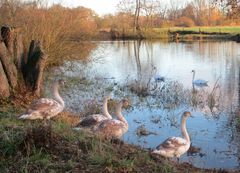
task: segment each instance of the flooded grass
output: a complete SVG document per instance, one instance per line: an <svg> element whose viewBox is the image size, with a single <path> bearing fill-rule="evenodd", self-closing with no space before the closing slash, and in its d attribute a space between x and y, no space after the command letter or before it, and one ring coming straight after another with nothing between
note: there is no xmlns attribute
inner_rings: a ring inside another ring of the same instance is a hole
<svg viewBox="0 0 240 173"><path fill-rule="evenodd" d="M186 44L182 43L177 45L173 44L152 43L159 49L172 54L167 59L162 57L155 60L155 56L152 52L156 51L155 46L149 47L148 43L144 43L140 44L141 48L140 57L135 57L131 50L134 46L132 42L127 42L123 44L116 42L102 42L104 49L101 62L90 62L84 65L80 62L66 63L62 68L65 73L62 75L68 82L69 86L63 90L63 96L67 105L67 109L83 116L94 113L101 113L102 98L110 93L115 102L123 98L130 98L132 107L122 112L129 124L129 131L124 135L123 140L128 143L140 146L144 148L154 148L160 143L170 136L180 136L180 117L183 111L188 110L196 117L187 122L187 126L193 146L191 154L182 156L180 161L190 163L199 167L210 168L239 168L238 158L235 156L238 151L237 139L237 134L233 132L235 127L230 124L234 119L235 115L230 112L235 112L237 106L235 90L236 90L235 83L224 83L227 78L221 73L220 77L216 72L216 68L227 65L216 65L217 61L214 58L218 57L225 58L226 53L229 49L222 48L223 45L227 47L228 43L219 43L224 52L212 59L201 59L196 44L192 43ZM199 67L197 76L202 76L209 81L209 86L201 87L191 85L191 74L192 66L198 63L201 67L214 68L214 77L211 75L207 76L204 70ZM157 64L165 71L165 81L154 81L154 75L160 73ZM180 63L186 70L178 66L174 66L174 72L167 70L164 63ZM187 52L189 56L185 57L179 56L183 48ZM114 116L114 107L111 102L109 106L111 114ZM123 53L128 52L126 56L118 54L118 50ZM236 72L227 71L228 75ZM231 62L233 66L235 62L233 58ZM205 46L212 46L209 42ZM190 60L195 62L189 65ZM164 64L159 65L158 60ZM200 43L203 48L205 43ZM208 53L201 54L212 56ZM72 64L70 70L68 64ZM234 82L236 77L232 75ZM189 66L184 66L185 62ZM216 46L215 41L212 45ZM229 151L227 155L225 151ZM226 162L223 166L222 162Z"/></svg>
<svg viewBox="0 0 240 173"><path fill-rule="evenodd" d="M20 112L11 112L12 106L11 109L2 111L0 121L1 126L0 141L0 167L3 172L69 172L77 172L81 171L88 172L157 172L170 173L174 172L179 173L183 170L193 172L210 172L210 170L201 170L188 165L187 167L179 165L159 157L154 157L146 150L120 142L107 141L92 134L84 131L72 131L72 124L70 123L64 123L66 119L69 121L71 115L73 120L77 119L72 114L62 114L56 119L52 120L51 124L47 125L43 125L42 122L32 121L29 122L16 119L16 115ZM11 119L12 123L15 122L15 126L11 128L8 128L8 124L5 124L6 120L4 119Z"/></svg>

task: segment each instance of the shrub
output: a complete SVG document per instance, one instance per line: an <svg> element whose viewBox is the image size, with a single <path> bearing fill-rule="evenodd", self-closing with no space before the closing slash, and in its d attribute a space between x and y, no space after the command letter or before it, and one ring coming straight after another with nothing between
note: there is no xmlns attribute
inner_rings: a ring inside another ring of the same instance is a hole
<svg viewBox="0 0 240 173"><path fill-rule="evenodd" d="M190 18L186 17L181 17L178 19L177 20L175 25L181 27L190 27L195 26L195 25L194 21Z"/></svg>

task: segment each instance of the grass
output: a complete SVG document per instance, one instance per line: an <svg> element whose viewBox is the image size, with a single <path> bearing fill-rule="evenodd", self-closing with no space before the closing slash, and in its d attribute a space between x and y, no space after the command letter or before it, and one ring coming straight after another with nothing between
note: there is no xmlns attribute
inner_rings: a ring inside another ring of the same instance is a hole
<svg viewBox="0 0 240 173"><path fill-rule="evenodd" d="M235 34L240 34L240 26L232 26L234 27L228 26L218 26L214 27L177 27L161 28L155 28L154 30L159 33L168 31L175 32L180 31L178 32L185 31L189 31L198 32L200 31L206 33L218 33Z"/></svg>
<svg viewBox="0 0 240 173"><path fill-rule="evenodd" d="M206 33L218 33L235 34L240 34L240 26L216 26L214 27L177 27L161 28L155 28L154 31L158 32L158 33L170 31L173 32L175 32L180 31L178 32L185 31L189 31L198 32L200 31Z"/></svg>
<svg viewBox="0 0 240 173"><path fill-rule="evenodd" d="M141 34L141 38L150 39L167 39L171 38L177 33L178 33L181 39L185 40L203 38L210 39L208 38L215 39L233 39L232 37L238 35L236 34L240 34L240 26L215 26L211 27L203 26L196 26L194 27L170 27L160 28L146 29L142 29ZM125 39L135 39L140 38L139 36L135 34L130 30L129 32L125 34Z"/></svg>
<svg viewBox="0 0 240 173"><path fill-rule="evenodd" d="M68 113L63 113L57 118L51 121L50 125L43 125L41 121L22 121L17 119L16 116L20 113L19 109L14 109L14 107L5 105L3 110L0 111L0 170L4 172L22 172L26 173L31 172L158 172L162 173L187 172L213 172L215 171L197 169L190 165L186 164L177 164L158 156L151 155L149 151L142 149L138 147L126 144L118 140L107 140L88 132L82 131L73 131L71 127L75 125L77 119ZM72 121L68 120L72 118Z"/></svg>

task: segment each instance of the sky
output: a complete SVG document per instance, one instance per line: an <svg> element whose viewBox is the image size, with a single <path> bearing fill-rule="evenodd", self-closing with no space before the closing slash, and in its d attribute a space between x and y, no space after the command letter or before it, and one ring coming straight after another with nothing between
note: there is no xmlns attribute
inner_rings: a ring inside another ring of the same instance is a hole
<svg viewBox="0 0 240 173"><path fill-rule="evenodd" d="M102 15L110 13L114 14L114 11L115 13L117 9L116 7L120 0L53 0L50 2L55 3L60 3L64 6L73 7L82 6L93 9L97 14Z"/></svg>
<svg viewBox="0 0 240 173"><path fill-rule="evenodd" d="M51 0L46 2L48 2L48 5L52 5L53 3L58 4L60 3L61 4L64 6L71 7L76 7L81 6L89 8L95 11L97 14L102 15L111 13L113 14L117 11L117 7L116 7L120 0ZM178 2L175 4L183 4L191 0L172 0L173 3L176 2ZM161 2L168 4L170 4L170 2L171 0L161 0Z"/></svg>

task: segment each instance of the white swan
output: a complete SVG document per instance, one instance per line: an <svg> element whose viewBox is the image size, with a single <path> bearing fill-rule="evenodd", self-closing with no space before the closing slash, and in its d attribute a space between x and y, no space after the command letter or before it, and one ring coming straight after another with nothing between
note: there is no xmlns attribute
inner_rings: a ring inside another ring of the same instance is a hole
<svg viewBox="0 0 240 173"><path fill-rule="evenodd" d="M192 84L196 85L197 86L207 86L208 81L200 79L195 80L194 77L195 79L195 72L196 74L195 70L192 70L193 76L192 80Z"/></svg>
<svg viewBox="0 0 240 173"><path fill-rule="evenodd" d="M163 143L156 147L156 148L152 153L158 154L165 157L169 158L173 157L177 157L178 158L188 150L190 146L190 138L187 132L186 127L186 121L187 117L192 117L190 112L187 111L183 113L181 120L181 126L182 138L180 137L171 137L165 140Z"/></svg>
<svg viewBox="0 0 240 173"><path fill-rule="evenodd" d="M112 99L111 98L110 96L106 96L105 98L104 96L102 110L103 115L101 114L96 114L90 115L81 120L77 126L76 125L77 129L79 127L93 127L99 124L101 121L109 119L112 119L112 116L109 114L107 104L108 104L108 100Z"/></svg>
<svg viewBox="0 0 240 173"><path fill-rule="evenodd" d="M33 102L26 112L18 117L20 118L18 119L29 119L33 120L38 119L49 119L61 112L62 112L65 106L65 104L62 98L59 94L58 89L59 85L64 85L65 82L61 79L54 82L52 88L54 99L48 98L42 98Z"/></svg>
<svg viewBox="0 0 240 173"><path fill-rule="evenodd" d="M119 138L125 133L128 131L128 124L125 118L123 117L122 112L122 107L127 107L129 104L128 100L124 99L123 99L117 104L116 111L116 115L118 119L119 120L114 119L110 119L102 121L94 130L96 132L108 138L115 137L115 138Z"/></svg>

